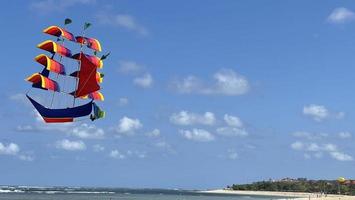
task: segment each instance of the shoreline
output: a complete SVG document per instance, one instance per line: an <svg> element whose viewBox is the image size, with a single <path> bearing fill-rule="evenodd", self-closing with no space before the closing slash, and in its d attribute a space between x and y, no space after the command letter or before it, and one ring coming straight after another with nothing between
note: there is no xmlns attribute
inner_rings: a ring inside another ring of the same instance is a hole
<svg viewBox="0 0 355 200"><path fill-rule="evenodd" d="M298 200L355 200L355 196L339 195L330 194L326 195L322 195L319 193L312 193L292 192L285 192L265 191L256 191L236 190L216 189L214 190L210 190L200 191L201 193L218 194L240 195L264 196L277 197L294 198Z"/></svg>

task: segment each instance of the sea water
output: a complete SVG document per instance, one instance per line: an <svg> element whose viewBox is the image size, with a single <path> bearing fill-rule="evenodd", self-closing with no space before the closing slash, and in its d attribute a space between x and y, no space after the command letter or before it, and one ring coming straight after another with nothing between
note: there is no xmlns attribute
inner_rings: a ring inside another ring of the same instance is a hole
<svg viewBox="0 0 355 200"><path fill-rule="evenodd" d="M17 187L7 187L0 187L0 200L262 200L281 199L280 197L260 196L229 195L221 195L201 193L196 191L176 190L145 189L123 189L101 188L39 188Z"/></svg>

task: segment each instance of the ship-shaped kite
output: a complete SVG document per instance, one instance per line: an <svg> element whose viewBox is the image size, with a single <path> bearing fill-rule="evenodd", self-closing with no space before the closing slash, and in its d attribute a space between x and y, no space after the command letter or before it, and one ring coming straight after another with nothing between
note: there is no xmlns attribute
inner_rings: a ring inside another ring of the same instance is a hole
<svg viewBox="0 0 355 200"><path fill-rule="evenodd" d="M57 38L55 41L49 40L40 43L37 47L49 53L49 55L43 54L38 55L35 60L44 67L42 71L29 76L26 80L32 83L32 87L26 95L35 108L42 117L45 122L50 123L60 123L76 121L87 118L94 120L105 117L105 112L99 108L95 101L103 101L104 97L100 91L100 84L103 78L103 74L97 71L103 67L103 61L109 54L104 55L99 58L97 54L102 51L101 46L98 40L84 36L86 30L91 24L86 22L81 35L76 37L70 32L65 29L58 26L50 26L42 31ZM41 89L44 98L37 98L42 100L35 100L37 96L29 93L32 88ZM73 49L77 48L77 54L73 54L69 48L63 45L70 42L74 45ZM71 24L71 19L66 19L64 25Z"/></svg>

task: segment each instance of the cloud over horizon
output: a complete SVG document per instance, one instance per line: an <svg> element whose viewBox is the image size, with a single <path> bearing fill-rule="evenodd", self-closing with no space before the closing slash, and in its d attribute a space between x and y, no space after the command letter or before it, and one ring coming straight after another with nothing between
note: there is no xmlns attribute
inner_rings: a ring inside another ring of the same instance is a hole
<svg viewBox="0 0 355 200"><path fill-rule="evenodd" d="M141 76L137 77L133 79L133 83L138 86L142 88L149 88L151 87L153 83L153 79L151 75L152 74L146 73Z"/></svg>
<svg viewBox="0 0 355 200"><path fill-rule="evenodd" d="M180 133L185 139L198 142L209 142L215 140L215 138L211 133L206 130L202 129L197 129L195 128L191 130L180 130Z"/></svg>
<svg viewBox="0 0 355 200"><path fill-rule="evenodd" d="M86 149L86 146L84 142L80 140L76 141L72 141L67 139L63 139L56 142L56 148L68 151L82 151Z"/></svg>
<svg viewBox="0 0 355 200"><path fill-rule="evenodd" d="M217 72L213 74L213 79L212 83L206 82L196 77L191 75L186 77L181 80L177 80L173 81L171 85L173 89L182 94L191 94L214 95L219 95L234 96L243 95L247 93L250 89L250 85L247 79L237 73L231 69L222 69Z"/></svg>
<svg viewBox="0 0 355 200"><path fill-rule="evenodd" d="M190 112L183 110L178 113L173 113L170 117L170 122L177 125L181 125L184 126L200 124L203 125L214 125L216 121L214 113L210 112L206 112L203 114L201 114Z"/></svg>
<svg viewBox="0 0 355 200"><path fill-rule="evenodd" d="M346 8L342 7L337 7L339 8L335 8L328 17L327 20L330 23L337 24L341 24L349 22L355 20L355 13L352 11Z"/></svg>
<svg viewBox="0 0 355 200"><path fill-rule="evenodd" d="M291 149L298 151L304 152L304 158L308 159L315 158L319 159L323 157L323 154L327 154L332 158L339 161L353 161L353 157L350 155L340 151L336 145L331 143L327 143L321 144L313 142L305 142L297 141L295 142L294 142L290 145Z"/></svg>
<svg viewBox="0 0 355 200"><path fill-rule="evenodd" d="M124 117L120 119L118 124L114 129L115 131L121 135L134 135L135 131L136 131L142 128L143 126L139 119L135 119L124 116Z"/></svg>
<svg viewBox="0 0 355 200"><path fill-rule="evenodd" d="M39 11L41 12L35 12L38 13L43 14L47 14L53 12L62 12L71 7L73 7L76 5L92 5L96 3L96 0L39 0L37 1L32 1L30 4L30 9L32 10Z"/></svg>
<svg viewBox="0 0 355 200"><path fill-rule="evenodd" d="M149 33L147 29L142 25L138 23L134 16L128 14L124 14L120 13L116 14L110 13L110 11L103 11L96 14L96 18L98 22L104 25L109 25L109 26L121 28L130 31L135 32L142 36L147 36Z"/></svg>
<svg viewBox="0 0 355 200"><path fill-rule="evenodd" d="M303 108L303 114L310 117L314 120L318 122L320 122L326 119L332 118L337 119L343 119L345 115L345 113L344 112L340 112L334 113L336 112L330 112L325 106L321 105L313 104L309 104L311 105L305 106Z"/></svg>
<svg viewBox="0 0 355 200"><path fill-rule="evenodd" d="M19 145L15 143L11 142L8 144L7 145L0 142L0 156L2 155L18 157L17 158L23 161L33 161L34 159L33 153L29 152L22 152L20 149Z"/></svg>

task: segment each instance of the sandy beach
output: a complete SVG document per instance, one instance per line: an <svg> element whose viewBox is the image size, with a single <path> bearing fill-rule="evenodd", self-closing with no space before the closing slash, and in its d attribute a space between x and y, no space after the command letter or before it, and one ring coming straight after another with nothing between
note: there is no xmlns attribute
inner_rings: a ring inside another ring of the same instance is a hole
<svg viewBox="0 0 355 200"><path fill-rule="evenodd" d="M296 198L299 200L355 200L355 196L337 195L321 195L318 193L309 193L289 192L283 192L263 191L242 191L218 189L215 190L211 190L201 191L205 193L222 194L226 194L247 195L251 195L270 196L285 197L285 198L289 197Z"/></svg>

